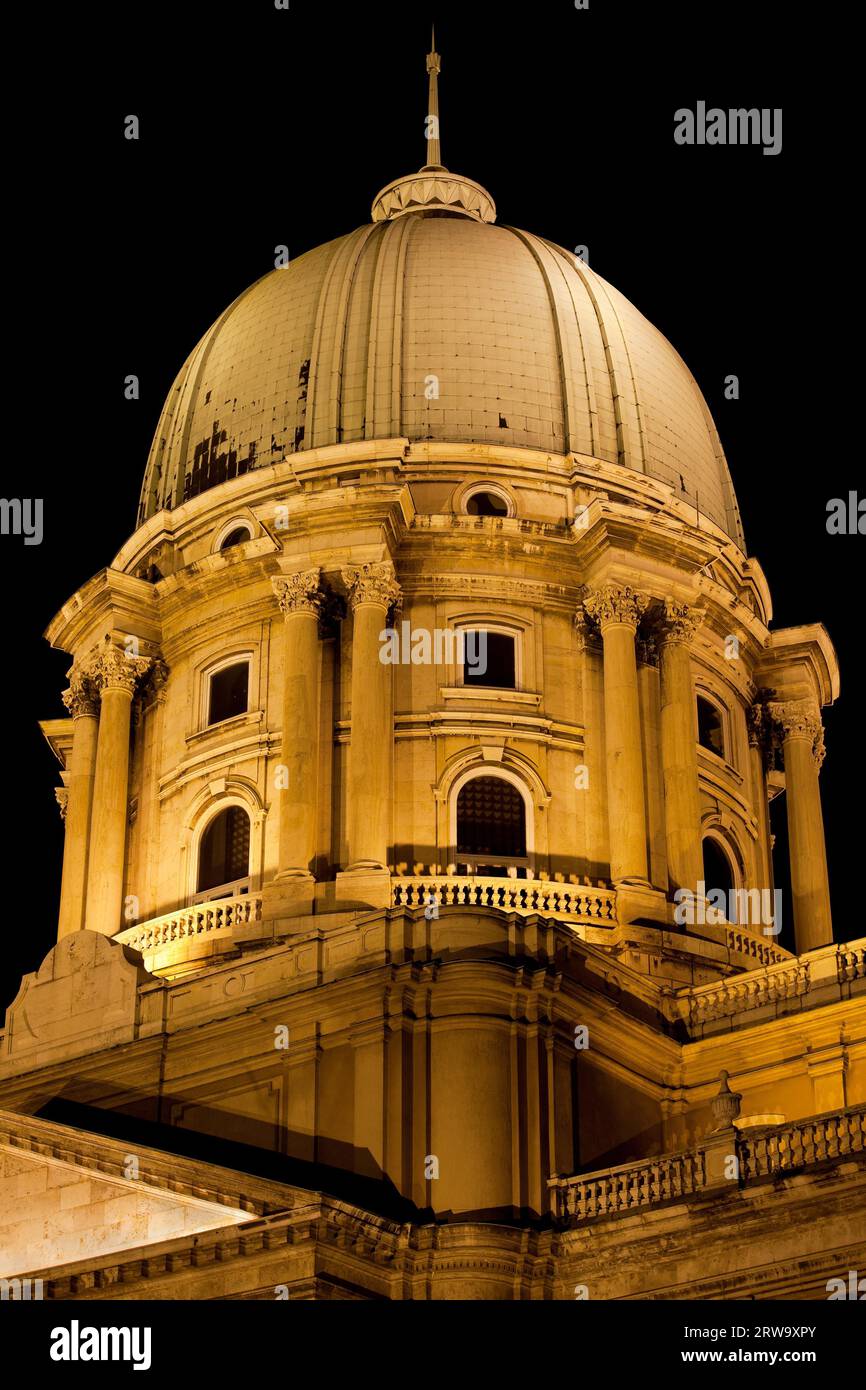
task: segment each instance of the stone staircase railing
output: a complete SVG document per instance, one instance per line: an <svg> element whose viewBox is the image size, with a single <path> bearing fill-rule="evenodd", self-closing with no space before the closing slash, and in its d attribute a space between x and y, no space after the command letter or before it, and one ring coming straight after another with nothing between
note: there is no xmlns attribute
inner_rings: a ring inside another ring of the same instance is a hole
<svg viewBox="0 0 866 1390"><path fill-rule="evenodd" d="M747 1010L802 997L823 984L849 984L857 979L866 978L866 941L856 941L845 945L831 945L800 958L788 957L759 969L706 985L696 986L680 992L679 998L682 1014L691 1028Z"/></svg>

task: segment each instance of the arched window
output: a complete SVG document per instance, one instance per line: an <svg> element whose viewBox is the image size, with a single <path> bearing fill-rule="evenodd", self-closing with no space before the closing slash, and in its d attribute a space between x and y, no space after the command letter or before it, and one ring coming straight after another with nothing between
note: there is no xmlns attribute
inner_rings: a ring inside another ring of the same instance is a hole
<svg viewBox="0 0 866 1390"><path fill-rule="evenodd" d="M697 695L698 743L721 758L725 758L725 733L722 712L716 704L703 696Z"/></svg>
<svg viewBox="0 0 866 1390"><path fill-rule="evenodd" d="M219 550L224 551L235 546L242 544L251 539L251 532L248 526L239 526L231 531L220 543Z"/></svg>
<svg viewBox="0 0 866 1390"><path fill-rule="evenodd" d="M461 506L464 512L470 516L489 517L505 517L514 515L514 505L507 491L498 485L485 483L474 486L463 494Z"/></svg>
<svg viewBox="0 0 866 1390"><path fill-rule="evenodd" d="M201 838L199 851L196 901L209 898L233 896L249 891L250 820L246 811L240 806L232 805L219 812L208 824Z"/></svg>
<svg viewBox="0 0 866 1390"><path fill-rule="evenodd" d="M469 515L487 517L506 517L508 513L508 506L501 498L488 491L478 491L471 494L466 503L466 513Z"/></svg>
<svg viewBox="0 0 866 1390"><path fill-rule="evenodd" d="M525 801L517 788L504 778L493 776L478 776L468 781L459 789L456 806L458 867L461 872L505 876L509 867L517 869L519 876L526 877L528 868Z"/></svg>
<svg viewBox="0 0 866 1390"><path fill-rule="evenodd" d="M720 890L725 894L726 902L730 904L732 913L734 901L732 891L735 887L734 873L730 859L715 836L707 836L703 841L703 873L706 895L715 890Z"/></svg>

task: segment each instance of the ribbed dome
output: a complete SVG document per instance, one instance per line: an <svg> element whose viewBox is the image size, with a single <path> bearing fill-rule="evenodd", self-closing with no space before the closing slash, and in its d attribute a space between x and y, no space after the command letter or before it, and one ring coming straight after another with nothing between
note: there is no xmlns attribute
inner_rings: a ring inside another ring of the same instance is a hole
<svg viewBox="0 0 866 1390"><path fill-rule="evenodd" d="M742 530L727 464L708 408L690 372L666 339L614 288L564 249L522 231L427 207L370 224L310 252L259 280L226 310L190 355L172 387L156 432L145 475L139 521L240 473L279 462L300 449L379 438L499 444L586 455L650 475L671 485L741 544Z"/></svg>

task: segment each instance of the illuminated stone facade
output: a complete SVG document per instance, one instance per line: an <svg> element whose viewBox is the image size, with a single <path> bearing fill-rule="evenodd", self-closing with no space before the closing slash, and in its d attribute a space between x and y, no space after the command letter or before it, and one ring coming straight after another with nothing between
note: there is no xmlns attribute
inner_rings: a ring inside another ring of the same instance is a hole
<svg viewBox="0 0 866 1390"><path fill-rule="evenodd" d="M62 766L65 843L58 944L9 1009L0 1045L3 1145L118 1174L131 1153L153 1201L122 1199L140 1236L92 1238L76 1264L62 1240L41 1275L60 1297L287 1297L498 1298L801 1297L864 1259L865 941L834 946L820 800L821 712L840 692L835 651L822 625L774 629L767 581L746 548L726 461L704 400L679 356L631 305L574 256L531 234L498 227L490 195L431 155L430 165L379 195L371 224L276 270L235 301L190 356L169 395L147 468L137 528L112 563L65 603L46 636L72 658L64 717L42 724ZM768 801L784 793L790 832L796 956L779 945L776 920L749 914L774 884ZM384 634L407 623L409 634L482 633L498 664L478 681L444 641L435 660L383 661ZM179 1213L153 1232L140 1213L159 1209L167 1162L176 1164L183 1197L230 1206L235 1216L192 1249ZM170 1155L170 1131L246 1146L284 1166L268 1179ZM165 1145L87 1137L83 1123L27 1119L61 1095L65 1104L153 1128ZM706 906L707 888L728 892L725 914Z"/></svg>

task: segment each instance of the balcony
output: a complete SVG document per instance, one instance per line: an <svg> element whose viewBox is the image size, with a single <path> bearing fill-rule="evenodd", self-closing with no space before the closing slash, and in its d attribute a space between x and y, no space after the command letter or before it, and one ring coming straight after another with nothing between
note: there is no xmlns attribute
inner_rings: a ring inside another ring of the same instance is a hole
<svg viewBox="0 0 866 1390"><path fill-rule="evenodd" d="M616 889L529 878L434 873L410 876L391 875L390 908L418 912L435 904L440 909L487 909L527 916L535 915L575 927L605 929L622 928L617 911ZM264 918L262 893L237 892L239 884L226 886L232 895L200 901L120 931L114 939L150 957L168 946L200 940L255 939L257 923L262 925L261 937L274 933ZM789 953L749 927L723 924L705 931L729 952L730 963L747 970L793 961ZM690 934L676 934L682 951L688 947ZM717 1007L713 995L703 1008ZM606 940L593 938L596 944L606 944Z"/></svg>
<svg viewBox="0 0 866 1390"><path fill-rule="evenodd" d="M616 925L616 891L608 888L594 888L544 880L489 876L432 875L391 878L391 907L396 908L416 909L428 906L432 897L439 908L458 907L487 908L553 917L561 920L592 925Z"/></svg>
<svg viewBox="0 0 866 1390"><path fill-rule="evenodd" d="M197 903L150 920L118 933L114 939L148 956L174 943L189 942L194 938L219 932L231 933L237 929L250 926L262 920L262 895L245 893L241 895Z"/></svg>

